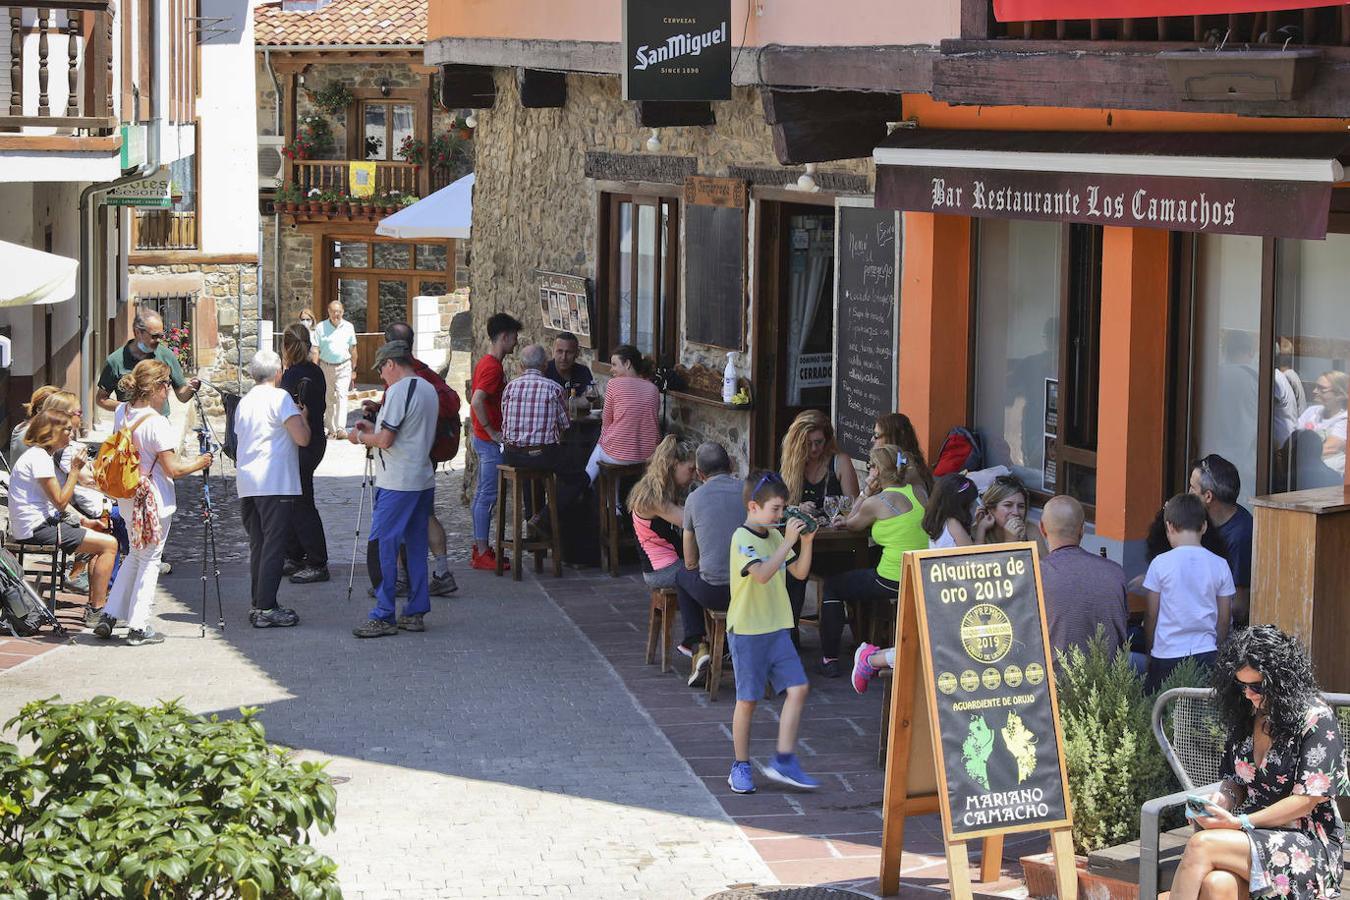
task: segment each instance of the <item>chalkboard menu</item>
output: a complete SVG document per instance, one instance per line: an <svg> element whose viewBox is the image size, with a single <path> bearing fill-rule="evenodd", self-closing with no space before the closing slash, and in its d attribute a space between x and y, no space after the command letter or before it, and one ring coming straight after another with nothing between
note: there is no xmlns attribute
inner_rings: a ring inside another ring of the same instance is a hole
<svg viewBox="0 0 1350 900"><path fill-rule="evenodd" d="M939 751L938 766L944 788L940 793L947 837L965 839L995 833L1065 826L1068 822L1067 786L1034 544L1004 544L989 547L914 553L908 573L917 602L928 695L934 704Z"/></svg>
<svg viewBox="0 0 1350 900"><path fill-rule="evenodd" d="M854 459L865 459L870 448L876 417L895 410L899 244L898 216L894 211L840 204L836 229L835 359L833 392L835 426L840 447Z"/></svg>
<svg viewBox="0 0 1350 900"><path fill-rule="evenodd" d="M692 176L687 179L684 194L684 233L685 274L684 297L687 341L741 351L744 347L746 220L747 191L745 183L738 180Z"/></svg>

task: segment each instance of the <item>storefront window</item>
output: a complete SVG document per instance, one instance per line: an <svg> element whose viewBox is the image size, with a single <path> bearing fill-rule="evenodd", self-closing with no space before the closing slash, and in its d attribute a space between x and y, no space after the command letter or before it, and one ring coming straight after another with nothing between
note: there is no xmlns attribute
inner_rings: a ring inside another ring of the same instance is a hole
<svg viewBox="0 0 1350 900"><path fill-rule="evenodd" d="M1343 484L1345 468L1347 373L1350 368L1350 308L1345 301L1346 284L1350 284L1350 235L1330 234L1325 241L1281 241L1277 244L1273 392L1271 407L1271 492L1298 490Z"/></svg>
<svg viewBox="0 0 1350 900"><path fill-rule="evenodd" d="M1046 447L1055 444L1046 417L1047 382L1052 382L1051 395L1058 398L1060 331L1058 318L1063 286L1064 227L1058 223L1011 220L980 220L976 323L975 424L986 442L987 465L1006 465L1032 489L1053 494L1056 488L1053 454L1047 471Z"/></svg>
<svg viewBox="0 0 1350 900"><path fill-rule="evenodd" d="M1236 465L1241 479L1241 502L1245 504L1258 489L1256 482L1259 394L1259 354L1262 269L1262 238L1225 235L1200 235L1197 239L1194 308L1192 379L1193 436L1190 444L1197 455L1217 453Z"/></svg>

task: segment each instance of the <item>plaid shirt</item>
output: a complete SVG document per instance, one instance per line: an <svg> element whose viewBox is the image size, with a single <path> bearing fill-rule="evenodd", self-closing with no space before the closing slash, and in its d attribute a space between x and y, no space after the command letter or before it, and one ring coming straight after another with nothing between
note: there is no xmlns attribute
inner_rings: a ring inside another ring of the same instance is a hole
<svg viewBox="0 0 1350 900"><path fill-rule="evenodd" d="M570 421L561 386L538 371L529 369L505 387L502 399L504 444L525 447L560 443L560 433L569 427Z"/></svg>

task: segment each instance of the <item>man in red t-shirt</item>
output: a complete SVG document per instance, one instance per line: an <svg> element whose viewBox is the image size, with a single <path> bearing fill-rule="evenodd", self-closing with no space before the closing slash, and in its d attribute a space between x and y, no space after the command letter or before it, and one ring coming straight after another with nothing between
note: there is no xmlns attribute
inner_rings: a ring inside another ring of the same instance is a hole
<svg viewBox="0 0 1350 900"><path fill-rule="evenodd" d="M522 324L508 313L496 313L486 323L491 348L476 363L472 376L470 404L473 429L473 444L478 456L478 484L472 508L473 546L471 565L474 569L495 571L497 560L489 540L492 510L497 498L497 468L501 461L502 445L502 396L506 381L502 364L504 357L514 351Z"/></svg>

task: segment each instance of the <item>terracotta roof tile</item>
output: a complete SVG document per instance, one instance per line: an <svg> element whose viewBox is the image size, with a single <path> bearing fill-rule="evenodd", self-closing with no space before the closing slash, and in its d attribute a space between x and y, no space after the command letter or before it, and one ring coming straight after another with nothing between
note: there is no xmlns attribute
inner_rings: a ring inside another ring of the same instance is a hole
<svg viewBox="0 0 1350 900"><path fill-rule="evenodd" d="M259 46L314 45L420 45L425 41L428 0L334 0L316 11L284 11L280 2L260 4L254 10L255 44Z"/></svg>

